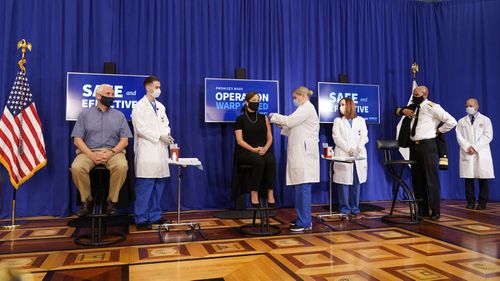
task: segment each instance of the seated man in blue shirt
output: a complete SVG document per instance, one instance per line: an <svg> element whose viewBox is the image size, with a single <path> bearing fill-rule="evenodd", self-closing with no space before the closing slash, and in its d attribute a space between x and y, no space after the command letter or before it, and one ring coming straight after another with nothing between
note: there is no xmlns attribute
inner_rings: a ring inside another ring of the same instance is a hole
<svg viewBox="0 0 500 281"><path fill-rule="evenodd" d="M85 110L80 113L71 135L77 148L77 155L71 166L72 178L80 193L82 205L77 215L82 216L86 215L91 211L92 203L89 172L97 165L102 164L110 171L110 178L109 193L107 201L106 214L112 215L116 213L115 205L118 200L120 190L126 178L128 167L124 149L128 144L128 140L132 135L126 119L123 113L111 107L114 100L114 95L113 88L107 84L102 84L96 88L96 98L98 102L96 106Z"/></svg>

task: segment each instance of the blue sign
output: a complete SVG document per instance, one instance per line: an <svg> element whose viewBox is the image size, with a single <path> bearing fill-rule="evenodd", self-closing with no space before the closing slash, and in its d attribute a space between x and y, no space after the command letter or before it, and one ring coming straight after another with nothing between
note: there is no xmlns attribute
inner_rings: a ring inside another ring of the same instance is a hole
<svg viewBox="0 0 500 281"><path fill-rule="evenodd" d="M355 102L357 115L364 118L367 123L380 123L380 108L379 85L359 84L333 83L325 82L318 82L318 97L319 117L321 123L332 123L334 119L338 116L338 103L342 98L349 97Z"/></svg>
<svg viewBox="0 0 500 281"><path fill-rule="evenodd" d="M72 121L77 120L78 115L86 108L96 106L96 102L95 93L96 87L102 84L108 84L113 86L115 100L112 107L123 112L128 121L131 119L131 113L133 108L139 99L143 96L145 92L143 84L144 80L147 76L143 75L122 75L108 74L67 72L67 88L66 111L66 121Z"/></svg>
<svg viewBox="0 0 500 281"><path fill-rule="evenodd" d="M241 109L245 102L245 97L246 93L253 91L257 92L260 97L259 113L266 114L279 112L279 85L278 81L272 80L225 79L211 78L205 78L205 122L234 122L237 117L241 114Z"/></svg>

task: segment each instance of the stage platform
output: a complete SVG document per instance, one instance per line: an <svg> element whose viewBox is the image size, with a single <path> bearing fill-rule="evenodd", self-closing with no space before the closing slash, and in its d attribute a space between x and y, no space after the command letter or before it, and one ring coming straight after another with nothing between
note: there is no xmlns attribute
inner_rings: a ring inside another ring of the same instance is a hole
<svg viewBox="0 0 500 281"><path fill-rule="evenodd" d="M181 228L173 229L167 237L167 243L160 243L157 231L139 231L132 225L112 229L127 232L127 239L110 247L86 247L73 243L76 229L67 225L72 218L55 218L49 217L21 218L28 223L17 229L0 231L0 264L7 265L31 274L34 280L138 280L142 281L163 280L467 280L500 280L500 202L488 203L488 209L481 211L465 209L465 201L442 201L442 216L437 222L426 218L420 225L399 225L382 222L380 218L388 212L391 202L368 202L386 209L366 212L363 220L342 221L335 219L322 223L313 219L313 230L298 234L288 232L288 222L294 219L294 213L292 208L278 209L270 224L281 225L281 232L278 236L258 237L245 236L238 231L238 227L249 222L249 219L221 219L212 217L215 211L194 211L183 213L183 220L195 221L201 225L202 233L191 232ZM313 206L314 215L326 212L321 206ZM165 213L164 218L173 220L175 213ZM397 210L402 213L408 212L402 205Z"/></svg>

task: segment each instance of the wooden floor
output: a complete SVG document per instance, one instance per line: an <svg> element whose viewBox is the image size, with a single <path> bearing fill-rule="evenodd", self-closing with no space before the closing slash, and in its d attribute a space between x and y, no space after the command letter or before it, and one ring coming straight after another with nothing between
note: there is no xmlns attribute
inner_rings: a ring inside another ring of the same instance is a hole
<svg viewBox="0 0 500 281"><path fill-rule="evenodd" d="M175 229L164 236L168 243L160 243L158 231L138 231L134 225L113 228L108 230L128 232L127 239L110 247L86 247L75 244L74 240L77 230L66 225L73 218L29 218L21 228L10 231L0 231L0 266L12 267L30 275L33 280L137 280L141 281L158 280L469 280L500 280L500 203L490 203L485 211L468 210L464 208L465 202L445 200L442 204L442 215L439 221L426 220L419 225L409 226L383 223L380 217L388 213L389 202L371 202L387 209L381 211L365 213L366 219L346 222L335 219L321 224L315 218L313 230L299 234L290 233L287 229L289 221L294 219L293 209L279 209L270 223L281 226L281 234L269 237L249 237L238 232L238 227L250 221L243 219L219 219L213 217L214 212L190 212L183 215L183 219L200 223L202 233ZM320 205L313 208L314 215L325 211ZM175 214L167 213L165 218L173 218ZM405 214L406 209L401 206L398 211Z"/></svg>

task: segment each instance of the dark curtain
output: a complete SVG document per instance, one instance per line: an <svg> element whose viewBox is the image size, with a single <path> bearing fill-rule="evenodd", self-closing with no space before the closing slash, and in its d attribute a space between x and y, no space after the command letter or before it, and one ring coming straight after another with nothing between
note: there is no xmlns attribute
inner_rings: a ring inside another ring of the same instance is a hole
<svg viewBox="0 0 500 281"><path fill-rule="evenodd" d="M368 161L369 165L368 182L362 186L362 200L385 200L390 198L391 181L382 164L382 155L376 148L376 139L394 139L397 120L393 114L394 107L407 103L411 89L411 64L415 61L421 65L417 83L429 86L431 100L440 104L458 119L465 115L464 105L467 98L473 96L479 99L482 112L490 117L494 125L500 124L500 115L494 108L498 103L500 78L500 2L492 0L473 1L463 0L435 3L400 0L191 0L153 1L117 0L74 1L0 0L0 105L3 109L16 74L19 55L16 46L18 40L25 38L33 44L33 51L28 54L28 77L43 126L49 163L17 191L17 215L22 216L48 215L65 216L75 210L75 191L68 168L74 156L75 149L69 136L74 124L65 121L65 101L66 71L102 72L103 61L116 61L119 74L153 74L161 78L163 94L160 99L167 107L173 135L180 144L182 156L200 158L206 168L203 172L193 169L184 169L182 204L183 209L209 209L229 207L234 138L232 124L204 124L204 77L233 77L236 66L246 68L248 78L280 80L281 112L287 114L293 111L291 95L293 88L304 85L316 91L318 81L337 81L338 74L347 73L351 82L380 84L382 124L369 125ZM446 135L449 145L450 171L440 173L443 198L464 198L464 184L458 173L458 146L453 133ZM277 197L282 205L292 206L293 190L284 186L286 142L275 128L275 151L278 164L276 188ZM5 181L0 191L0 213L2 217L10 217L12 190L4 168L0 172ZM328 186L326 163L321 163L321 183L313 186L313 203L327 203ZM164 210L174 210L176 205L176 169L171 167L173 177L168 182L163 201ZM331 124L322 124L321 141L331 142ZM490 195L493 200L500 199L498 181L492 180ZM494 161L500 159L499 141L495 138L491 145Z"/></svg>

